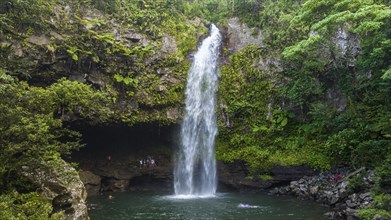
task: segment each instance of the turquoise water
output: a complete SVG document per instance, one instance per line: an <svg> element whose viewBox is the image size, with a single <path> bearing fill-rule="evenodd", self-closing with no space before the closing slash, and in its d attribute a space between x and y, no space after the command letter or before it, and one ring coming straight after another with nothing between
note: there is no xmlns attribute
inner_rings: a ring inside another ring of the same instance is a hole
<svg viewBox="0 0 391 220"><path fill-rule="evenodd" d="M283 196L279 197L253 193L227 193L219 194L215 197L205 198L177 198L163 194L143 192L128 192L112 194L113 198L109 200L107 195L101 196L90 197L88 201L90 209L89 213L91 220L103 220L156 219L221 219L227 220L248 219L271 220L322 220L328 219L322 215L328 210L316 203L308 201L301 201L295 198Z"/></svg>

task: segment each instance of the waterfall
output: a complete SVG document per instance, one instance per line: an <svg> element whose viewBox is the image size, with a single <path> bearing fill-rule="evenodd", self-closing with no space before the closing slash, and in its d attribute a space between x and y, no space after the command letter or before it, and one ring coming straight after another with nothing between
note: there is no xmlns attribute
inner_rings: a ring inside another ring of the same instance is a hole
<svg viewBox="0 0 391 220"><path fill-rule="evenodd" d="M188 195L211 196L215 194L217 185L215 153L214 148L215 137L217 133L217 125L215 112L216 94L218 84L218 76L217 61L219 54L219 47L221 43L221 36L217 27L212 24L210 34L202 43L194 57L193 63L189 71L186 90L186 111L184 119L181 126L181 145L176 160L174 171L174 186L176 195Z"/></svg>

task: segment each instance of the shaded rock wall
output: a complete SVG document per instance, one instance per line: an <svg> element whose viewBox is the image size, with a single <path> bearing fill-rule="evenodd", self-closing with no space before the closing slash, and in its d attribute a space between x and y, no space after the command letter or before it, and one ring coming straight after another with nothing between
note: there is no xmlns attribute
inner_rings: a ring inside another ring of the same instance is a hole
<svg viewBox="0 0 391 220"><path fill-rule="evenodd" d="M278 186L284 185L294 180L298 180L305 176L309 176L317 174L317 172L313 170L308 166L298 166L276 167L268 171L264 170L260 170L254 174L250 174L249 170L243 162L239 161L233 163L227 163L219 162L218 165L219 182L222 189L226 188L241 191L256 191L263 190ZM265 179L261 179L263 175L267 175L269 178Z"/></svg>
<svg viewBox="0 0 391 220"><path fill-rule="evenodd" d="M122 126L112 126L96 127L85 125L79 125L73 127L82 133L86 147L77 152L73 153L71 160L79 164L81 178L85 185L89 196L98 194L102 192L113 192L135 190L150 190L171 191L173 178L172 173L173 167L172 156L177 145L177 126L162 127L151 125L147 125L131 127ZM140 160L146 161L149 158L154 159L156 164L155 166L140 165Z"/></svg>
<svg viewBox="0 0 391 220"><path fill-rule="evenodd" d="M261 47L263 46L263 37L260 29L250 28L245 24L241 23L238 17L234 17L229 19L228 18L227 25L226 35L227 39L227 45L226 45L230 53L231 52L237 52L249 45L255 45Z"/></svg>
<svg viewBox="0 0 391 220"><path fill-rule="evenodd" d="M49 162L38 167L22 167L22 174L25 176L40 189L42 196L51 200L52 200L53 210L55 212L59 212L64 211L64 220L84 220L88 219L86 200L87 194L83 183L77 174L76 170L63 160L61 163L54 166Z"/></svg>

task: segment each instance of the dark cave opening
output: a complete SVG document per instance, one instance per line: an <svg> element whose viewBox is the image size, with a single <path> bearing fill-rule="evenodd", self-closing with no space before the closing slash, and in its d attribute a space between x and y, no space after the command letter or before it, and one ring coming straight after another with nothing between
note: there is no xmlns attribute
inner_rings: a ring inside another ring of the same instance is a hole
<svg viewBox="0 0 391 220"><path fill-rule="evenodd" d="M78 151L73 152L68 161L78 163L77 170L90 172L99 179L98 183L90 183L89 178L86 181L88 187L89 195L95 195L98 193L132 191L173 191L173 171L174 165L173 156L179 145L180 137L180 126L176 125L168 126L160 126L148 124L133 126L132 127L117 125L98 126L83 124L70 124L69 128L82 134L82 143L86 145ZM229 178L225 177L218 185L218 191L223 192L232 191L236 191L237 187L231 184ZM152 158L156 160L157 166L146 166L140 167L140 160L145 160L148 158ZM230 168L228 172L232 171Z"/></svg>
<svg viewBox="0 0 391 220"><path fill-rule="evenodd" d="M95 163L130 163L137 166L140 159L144 159L148 157L153 157L161 163L159 164L171 162L171 158L177 145L179 127L175 125L170 126L144 125L139 125L131 127L118 125L102 126L97 126L81 124L74 125L70 125L70 129L80 132L82 135L82 143L86 145L78 151L73 152L71 156L71 162L77 162L81 168L88 166L88 163L94 162ZM108 159L109 155L111 160Z"/></svg>

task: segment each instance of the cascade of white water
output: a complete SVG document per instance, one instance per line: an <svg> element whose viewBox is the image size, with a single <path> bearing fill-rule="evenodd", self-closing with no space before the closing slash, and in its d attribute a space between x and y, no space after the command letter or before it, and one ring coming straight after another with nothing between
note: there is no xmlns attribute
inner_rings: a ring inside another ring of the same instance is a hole
<svg viewBox="0 0 391 220"><path fill-rule="evenodd" d="M187 81L186 96L186 113L181 128L181 145L176 160L174 172L174 186L176 195L195 195L206 196L215 194L217 185L215 153L214 148L215 137L217 133L217 127L215 111L216 94L218 83L218 74L217 63L221 41L221 35L217 27L212 24L210 34L202 43L194 57L193 63L190 69Z"/></svg>

